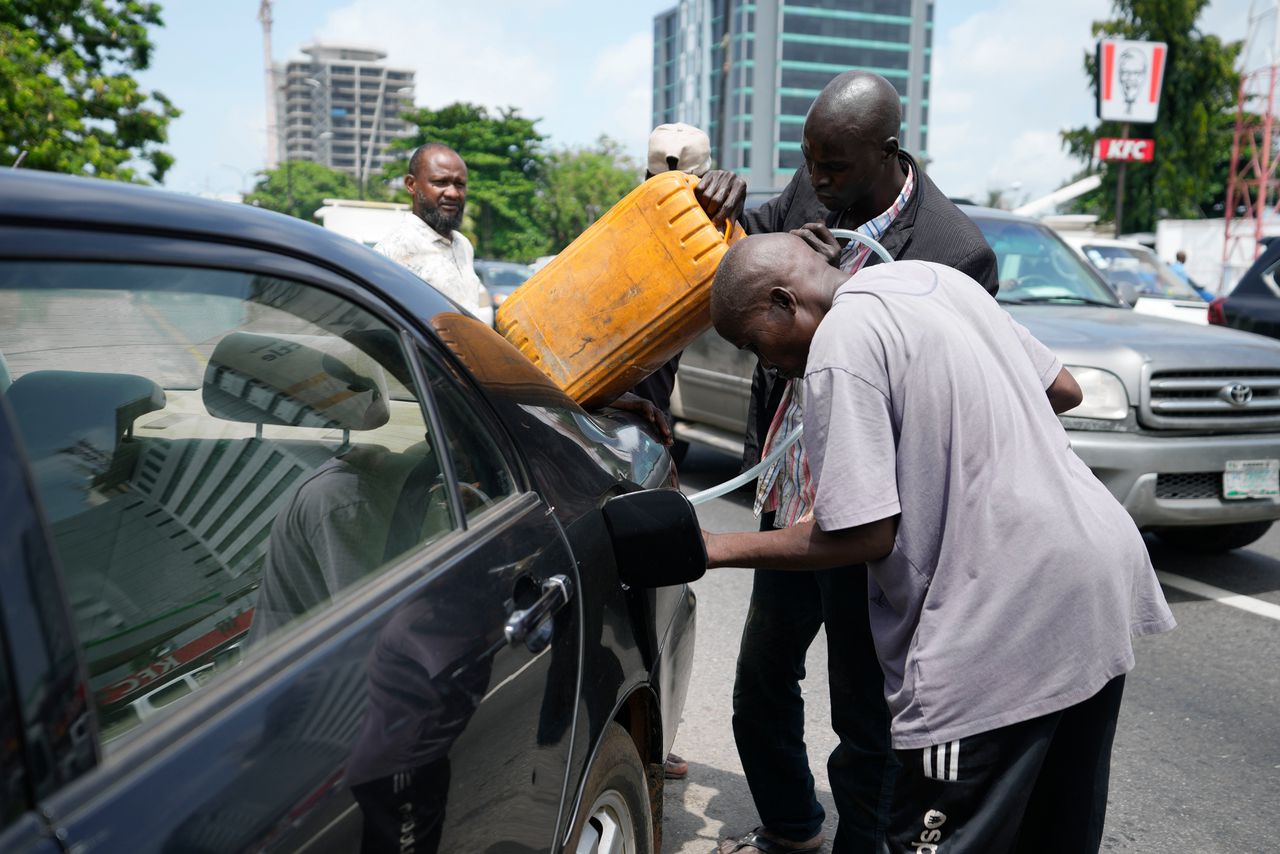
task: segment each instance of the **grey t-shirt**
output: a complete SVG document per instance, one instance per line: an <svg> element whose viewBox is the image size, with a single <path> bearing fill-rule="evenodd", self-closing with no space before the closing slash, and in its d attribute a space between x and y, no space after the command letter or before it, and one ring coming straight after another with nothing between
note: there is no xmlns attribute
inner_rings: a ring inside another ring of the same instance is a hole
<svg viewBox="0 0 1280 854"><path fill-rule="evenodd" d="M805 375L804 439L816 485L815 518L822 530L839 530L901 514L895 547L888 557L869 566L871 628L885 676L894 747L915 750L1055 712L1085 700L1134 664L1130 635L1168 630L1174 625L1139 533L1128 515L1074 452L1044 393L1062 367L1060 361L963 274L943 265L911 261L865 268L842 286L812 342Z"/></svg>

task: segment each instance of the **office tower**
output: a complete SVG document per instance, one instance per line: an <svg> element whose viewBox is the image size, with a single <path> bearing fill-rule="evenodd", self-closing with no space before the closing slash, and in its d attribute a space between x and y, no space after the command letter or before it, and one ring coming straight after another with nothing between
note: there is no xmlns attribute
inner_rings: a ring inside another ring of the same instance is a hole
<svg viewBox="0 0 1280 854"><path fill-rule="evenodd" d="M307 58L291 61L277 75L280 159L315 161L351 175L362 188L371 180L379 180L383 165L404 155L387 152L391 140L413 134L413 127L400 116L413 107L414 71L385 66L385 51L334 45L312 45L302 49Z"/></svg>
<svg viewBox="0 0 1280 854"><path fill-rule="evenodd" d="M903 108L902 146L920 158L926 160L933 0L682 0L674 7L654 17L653 123L685 121L709 132L716 166L743 174L752 190L765 192L782 188L802 161L800 148L803 119L814 97L831 78L851 68L873 71L889 79L899 91Z"/></svg>

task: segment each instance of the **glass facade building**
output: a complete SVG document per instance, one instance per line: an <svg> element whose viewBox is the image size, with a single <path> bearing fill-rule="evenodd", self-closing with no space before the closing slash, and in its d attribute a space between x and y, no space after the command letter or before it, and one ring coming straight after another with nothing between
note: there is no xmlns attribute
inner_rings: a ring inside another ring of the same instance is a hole
<svg viewBox="0 0 1280 854"><path fill-rule="evenodd" d="M836 75L853 68L877 72L894 84L902 100L903 122L900 138L906 150L927 160L929 92L934 0L682 0L673 8L654 17L653 123L684 121L708 131L716 164L744 175L753 191L781 189L802 162L800 146L804 117L817 93Z"/></svg>

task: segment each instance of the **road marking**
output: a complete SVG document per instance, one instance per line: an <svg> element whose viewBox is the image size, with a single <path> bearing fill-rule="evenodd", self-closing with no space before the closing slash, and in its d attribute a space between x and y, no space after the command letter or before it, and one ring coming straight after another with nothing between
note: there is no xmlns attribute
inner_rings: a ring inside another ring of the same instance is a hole
<svg viewBox="0 0 1280 854"><path fill-rule="evenodd" d="M1280 621L1280 606L1249 596L1236 593L1175 574L1157 570L1156 574L1161 583L1186 592L1258 615Z"/></svg>
<svg viewBox="0 0 1280 854"><path fill-rule="evenodd" d="M172 338L177 344L181 346L195 359L202 369L208 366L209 359L192 344L189 338L160 312L154 308L145 304L139 304L140 309L146 314Z"/></svg>

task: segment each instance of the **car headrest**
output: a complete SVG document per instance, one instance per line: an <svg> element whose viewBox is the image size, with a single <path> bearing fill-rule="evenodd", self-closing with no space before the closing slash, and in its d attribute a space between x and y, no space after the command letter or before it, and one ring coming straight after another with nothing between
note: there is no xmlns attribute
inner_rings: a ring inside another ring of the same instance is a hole
<svg viewBox="0 0 1280 854"><path fill-rule="evenodd" d="M121 439L139 416L165 408L166 396L162 388L150 379L137 375L53 370L40 370L24 374L12 382L5 394L16 416L25 444L33 457L39 458L69 449L80 448L86 453L113 454Z"/></svg>
<svg viewBox="0 0 1280 854"><path fill-rule="evenodd" d="M333 336L233 332L222 338L215 348L204 376L203 401L209 414L225 420L262 424L362 430L371 430L388 423L387 382L379 364L352 344Z"/></svg>

